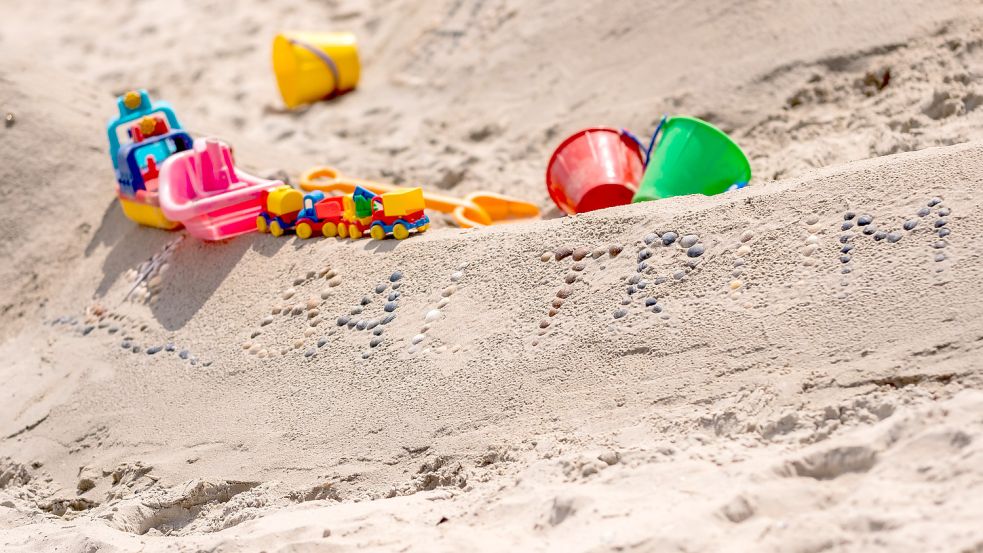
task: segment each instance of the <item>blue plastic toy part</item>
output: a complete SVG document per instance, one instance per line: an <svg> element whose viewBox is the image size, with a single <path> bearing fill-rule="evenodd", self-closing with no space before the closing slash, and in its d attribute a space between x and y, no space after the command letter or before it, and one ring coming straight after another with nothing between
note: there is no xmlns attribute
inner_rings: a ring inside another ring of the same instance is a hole
<svg viewBox="0 0 983 553"><path fill-rule="evenodd" d="M166 134L150 138L142 142L128 144L122 147L118 153L120 167L117 172L120 191L130 196L135 196L138 190L147 190L142 171L147 168L148 157L152 157L155 164L159 167L167 157L175 153L193 149L193 138L186 131L173 131Z"/></svg>
<svg viewBox="0 0 983 553"><path fill-rule="evenodd" d="M387 235L392 234L394 227L398 224L402 224L409 230L413 230L430 223L429 217L425 215L413 223L402 219L397 219L388 225L380 221L376 221L371 224L370 227L381 226Z"/></svg>
<svg viewBox="0 0 983 553"><path fill-rule="evenodd" d="M297 220L304 218L310 219L314 221L318 221L315 205L326 197L322 191L314 191L304 195L303 202L303 207L297 216Z"/></svg>
<svg viewBox="0 0 983 553"><path fill-rule="evenodd" d="M118 132L120 127L147 116L156 113L164 114L171 132L182 128L171 106L166 102L160 101L155 103L151 101L146 90L141 90L128 92L117 99L119 114L117 118L110 120L107 129L110 148L109 152L115 169L119 170L119 159L118 152L121 147Z"/></svg>

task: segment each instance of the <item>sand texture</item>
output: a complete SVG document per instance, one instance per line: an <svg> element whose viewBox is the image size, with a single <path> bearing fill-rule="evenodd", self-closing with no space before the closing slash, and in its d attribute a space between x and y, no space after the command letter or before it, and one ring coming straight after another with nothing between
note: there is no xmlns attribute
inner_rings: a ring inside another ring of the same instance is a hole
<svg viewBox="0 0 983 553"><path fill-rule="evenodd" d="M0 174L0 296L0 551L210 551L980 551L983 545L983 121L983 6L958 1L745 2L607 3L508 0L269 2L92 2L69 9L53 2L8 2L0 26L0 113ZM136 85L172 102L188 128L228 139L243 167L259 175L297 176L309 166L329 163L350 174L466 194L483 188L531 200L544 208L544 220L462 231L439 218L432 231L405 241L302 240L251 234L218 244L134 225L119 211L104 134L117 94ZM546 161L556 142L584 125L608 124L648 132L664 111L702 116L727 130L748 152L756 177L749 188L715 197L683 197L560 218L541 183ZM291 114L281 109L268 66L268 39L277 30L319 26L357 31L365 68L360 90Z"/></svg>

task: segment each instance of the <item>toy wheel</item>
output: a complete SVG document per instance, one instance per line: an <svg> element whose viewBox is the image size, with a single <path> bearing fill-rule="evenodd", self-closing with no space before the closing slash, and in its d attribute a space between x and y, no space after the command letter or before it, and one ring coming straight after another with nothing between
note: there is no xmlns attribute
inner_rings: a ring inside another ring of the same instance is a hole
<svg viewBox="0 0 983 553"><path fill-rule="evenodd" d="M419 233L426 232L429 228L430 224L428 223L421 226L417 229Z"/></svg>
<svg viewBox="0 0 983 553"><path fill-rule="evenodd" d="M358 239L362 237L362 232L354 223L349 226L349 237L354 240L354 239Z"/></svg>
<svg viewBox="0 0 983 553"><path fill-rule="evenodd" d="M377 240L381 240L385 239L386 235L384 228L380 225L376 225L370 228L370 235L372 239Z"/></svg>
<svg viewBox="0 0 983 553"><path fill-rule="evenodd" d="M265 217L259 215L256 219L256 227L259 233L266 233L268 230L268 225Z"/></svg>
<svg viewBox="0 0 983 553"><path fill-rule="evenodd" d="M337 235L341 238L347 238L348 232L348 228L346 224L342 223L338 225L337 231Z"/></svg>
<svg viewBox="0 0 983 553"><path fill-rule="evenodd" d="M304 222L297 225L296 230L296 235L301 239L307 239L311 237L313 233L313 229L308 223Z"/></svg>
<svg viewBox="0 0 983 553"><path fill-rule="evenodd" d="M324 224L322 228L322 232L323 236L328 237L333 237L337 235L339 230L335 223L329 222Z"/></svg>
<svg viewBox="0 0 983 553"><path fill-rule="evenodd" d="M271 234L276 237L279 237L283 235L285 231L278 221L276 219L270 223L269 228Z"/></svg>
<svg viewBox="0 0 983 553"><path fill-rule="evenodd" d="M394 225L392 234L397 240L401 240L406 239L409 235L409 231L405 225L398 223Z"/></svg>

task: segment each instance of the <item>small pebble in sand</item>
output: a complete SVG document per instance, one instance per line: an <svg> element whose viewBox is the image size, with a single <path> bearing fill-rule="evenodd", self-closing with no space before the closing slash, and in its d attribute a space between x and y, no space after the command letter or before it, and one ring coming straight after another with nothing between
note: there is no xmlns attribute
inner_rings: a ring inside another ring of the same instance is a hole
<svg viewBox="0 0 983 553"><path fill-rule="evenodd" d="M842 263L848 263L852 260L850 255L842 255L838 258L841 262Z"/></svg>
<svg viewBox="0 0 983 553"><path fill-rule="evenodd" d="M251 348L253 344L254 343L250 341L246 341L241 344L241 347L243 350L247 350Z"/></svg>
<svg viewBox="0 0 983 553"><path fill-rule="evenodd" d="M579 271L577 272L583 271L586 267L586 265L582 262L577 262L572 265L571 269L574 271Z"/></svg>
<svg viewBox="0 0 983 553"><path fill-rule="evenodd" d="M873 237L875 241L879 241L883 240L887 237L887 233L883 231L879 231L875 233Z"/></svg>
<svg viewBox="0 0 983 553"><path fill-rule="evenodd" d="M905 221L903 225L904 230L909 231L910 231L916 228L918 224L918 220L914 219L910 219L906 221Z"/></svg>
<svg viewBox="0 0 983 553"><path fill-rule="evenodd" d="M938 252L935 256L934 258L935 262L940 262L945 260L946 259L946 255L942 252Z"/></svg>
<svg viewBox="0 0 983 553"><path fill-rule="evenodd" d="M937 219L934 224L935 228L940 228L946 225L949 222L945 219Z"/></svg>
<svg viewBox="0 0 983 553"><path fill-rule="evenodd" d="M331 270L331 266L326 266L322 268L317 272L317 276L323 277L324 276Z"/></svg>
<svg viewBox="0 0 983 553"><path fill-rule="evenodd" d="M438 309L434 309L427 312L424 318L425 322L429 323L434 322L438 320L442 317L442 312Z"/></svg>
<svg viewBox="0 0 983 553"><path fill-rule="evenodd" d="M129 349L132 347L132 343L130 341L124 340L121 344L121 348L124 349Z"/></svg>
<svg viewBox="0 0 983 553"><path fill-rule="evenodd" d="M299 349L304 345L304 341L299 339L294 341L293 345L294 349Z"/></svg>
<svg viewBox="0 0 983 553"><path fill-rule="evenodd" d="M848 253L853 250L855 246L849 243L844 245L841 249L841 253L845 253L844 254Z"/></svg>
<svg viewBox="0 0 983 553"><path fill-rule="evenodd" d="M608 253L610 257L617 257L623 250L623 246L614 244L608 246Z"/></svg>
<svg viewBox="0 0 983 553"><path fill-rule="evenodd" d="M397 291L392 291L388 296L388 301L395 301L400 297L401 293Z"/></svg>
<svg viewBox="0 0 983 553"><path fill-rule="evenodd" d="M380 323L381 322L377 319L371 319L366 322L366 330L371 330L377 327Z"/></svg>
<svg viewBox="0 0 983 553"><path fill-rule="evenodd" d="M603 256L606 250L603 248L598 247L600 248L596 248L591 254L591 256L594 260Z"/></svg>
<svg viewBox="0 0 983 553"><path fill-rule="evenodd" d="M853 220L856 216L855 212L850 211L848 211L844 213L843 218L845 221Z"/></svg>
<svg viewBox="0 0 983 553"><path fill-rule="evenodd" d="M931 212L931 210L923 207L916 212L916 215L920 217L924 217L928 216Z"/></svg>
<svg viewBox="0 0 983 553"><path fill-rule="evenodd" d="M661 235L663 245L668 246L674 243L678 238L678 234L674 232L670 231L665 233Z"/></svg>
<svg viewBox="0 0 983 553"><path fill-rule="evenodd" d="M740 236L740 241L743 242L748 242L753 239L754 235L752 231L748 230L745 230Z"/></svg>
<svg viewBox="0 0 983 553"><path fill-rule="evenodd" d="M735 279L731 281L729 285L732 290L736 290L742 287L744 283L740 280Z"/></svg>
<svg viewBox="0 0 983 553"><path fill-rule="evenodd" d="M355 325L356 330L361 331L366 330L368 323L368 321L364 319L357 321L356 326Z"/></svg>
<svg viewBox="0 0 983 553"><path fill-rule="evenodd" d="M374 348L378 346L383 342L383 338L379 337L375 337L371 339L369 343L370 347Z"/></svg>
<svg viewBox="0 0 983 553"><path fill-rule="evenodd" d="M657 304L658 302L656 298L648 297L650 298L646 298L644 303L645 307L650 307Z"/></svg>
<svg viewBox="0 0 983 553"><path fill-rule="evenodd" d="M311 296L306 303L306 309L311 310L316 309L320 304L320 298Z"/></svg>
<svg viewBox="0 0 983 553"><path fill-rule="evenodd" d="M445 297L449 297L454 294L457 290L457 286L455 285L451 285L447 287L442 291L442 296Z"/></svg>
<svg viewBox="0 0 983 553"><path fill-rule="evenodd" d="M366 295L361 298L360 303L363 306L370 304L372 300L370 296Z"/></svg>
<svg viewBox="0 0 983 553"><path fill-rule="evenodd" d="M384 328L380 327L378 327L373 330L373 334L377 336L381 336L383 334L384 330Z"/></svg>
<svg viewBox="0 0 983 553"><path fill-rule="evenodd" d="M453 273L452 273L450 277L450 280L455 283L460 281L463 278L464 274L462 271L457 271Z"/></svg>
<svg viewBox="0 0 983 553"><path fill-rule="evenodd" d="M400 280L403 276L402 272L397 270L391 274L389 278L390 282L396 282Z"/></svg>
<svg viewBox="0 0 983 553"><path fill-rule="evenodd" d="M337 320L337 326L345 326L352 319L348 316L339 316Z"/></svg>
<svg viewBox="0 0 983 553"><path fill-rule="evenodd" d="M268 350L264 349L262 349L258 352L257 353L257 357L261 358L265 358L269 355Z"/></svg>
<svg viewBox="0 0 983 553"><path fill-rule="evenodd" d="M189 358L190 352L187 350L181 350L178 355L181 359L185 360Z"/></svg>
<svg viewBox="0 0 983 553"><path fill-rule="evenodd" d="M572 257L574 261L579 261L590 255L590 250L584 247L577 247L572 253Z"/></svg>
<svg viewBox="0 0 983 553"><path fill-rule="evenodd" d="M860 226L865 226L871 224L873 220L873 216L868 214L862 214L857 220L857 224Z"/></svg>
<svg viewBox="0 0 983 553"><path fill-rule="evenodd" d="M336 287L340 285L342 281L341 277L335 277L331 278L328 282L328 286L331 287Z"/></svg>
<svg viewBox="0 0 983 553"><path fill-rule="evenodd" d="M563 304L564 300L558 297L557 297L553 299L551 303L552 307L559 309Z"/></svg>
<svg viewBox="0 0 983 553"><path fill-rule="evenodd" d="M149 355L153 355L162 351L163 347L164 346L154 346L147 348L146 353Z"/></svg>
<svg viewBox="0 0 983 553"><path fill-rule="evenodd" d="M942 203L942 199L938 197L934 197L927 203L928 207L934 207Z"/></svg>
<svg viewBox="0 0 983 553"><path fill-rule="evenodd" d="M388 287L388 284L382 283L376 285L375 290L376 295L377 294L383 294Z"/></svg>
<svg viewBox="0 0 983 553"><path fill-rule="evenodd" d="M656 241L659 240L659 236L657 234L653 233L647 233L643 238L643 240L646 245L650 245Z"/></svg>
<svg viewBox="0 0 983 553"><path fill-rule="evenodd" d="M331 294L330 290L326 289L322 291L320 295L321 299L328 299L331 295Z"/></svg>
<svg viewBox="0 0 983 553"><path fill-rule="evenodd" d="M438 301L437 306L437 308L442 308L446 306L450 303L450 299L448 298L442 298Z"/></svg>
<svg viewBox="0 0 983 553"><path fill-rule="evenodd" d="M330 269L325 273L324 278L328 279L332 279L333 278L338 274L336 270L332 269Z"/></svg>
<svg viewBox="0 0 983 553"><path fill-rule="evenodd" d="M815 244L809 244L805 246L800 250L801 255L808 257L814 254L818 250L818 246Z"/></svg>
<svg viewBox="0 0 983 553"><path fill-rule="evenodd" d="M305 356L309 358L315 355L317 350L314 348L309 348L311 349L306 350L304 354Z"/></svg>
<svg viewBox="0 0 983 553"><path fill-rule="evenodd" d="M689 248L697 243L699 240L698 236L693 234L689 234L682 237L679 241L679 245L683 248Z"/></svg>
<svg viewBox="0 0 983 553"><path fill-rule="evenodd" d="M942 249L946 247L946 242L940 240L933 243L932 247L936 249Z"/></svg>
<svg viewBox="0 0 983 553"><path fill-rule="evenodd" d="M559 310L555 308L550 308L548 312L548 316L550 317L554 317L555 315L559 313Z"/></svg>
<svg viewBox="0 0 983 553"><path fill-rule="evenodd" d="M398 306L398 304L394 301L388 301L384 306L384 311L390 313L396 310Z"/></svg>
<svg viewBox="0 0 983 553"><path fill-rule="evenodd" d="M734 259L733 264L734 267L738 267L742 266L746 263L744 259L740 257L738 257Z"/></svg>
<svg viewBox="0 0 983 553"><path fill-rule="evenodd" d="M638 274L636 274L631 276L628 280L628 284L636 284L641 281L642 277Z"/></svg>
<svg viewBox="0 0 983 553"><path fill-rule="evenodd" d="M841 244L845 244L849 242L855 236L851 233L846 233L842 235L838 239Z"/></svg>
<svg viewBox="0 0 983 553"><path fill-rule="evenodd" d="M260 323L261 326L266 326L272 323L274 319L271 315L267 315L269 316L264 317L262 321Z"/></svg>
<svg viewBox="0 0 983 553"><path fill-rule="evenodd" d="M648 266L647 262L639 262L636 268L636 271L640 273L644 271L648 268Z"/></svg>
<svg viewBox="0 0 983 553"><path fill-rule="evenodd" d="M290 310L290 314L295 315L299 315L304 312L304 308L301 304L297 304Z"/></svg>
<svg viewBox="0 0 983 553"><path fill-rule="evenodd" d="M731 276L735 278L739 277L743 275L743 271L739 268L736 268L738 269L734 269L731 273Z"/></svg>
<svg viewBox="0 0 983 553"><path fill-rule="evenodd" d="M639 290L646 288L647 284L648 284L647 281L643 280L640 280L636 285Z"/></svg>
<svg viewBox="0 0 983 553"><path fill-rule="evenodd" d="M543 252L540 257L541 261L546 262L547 262L553 259L553 253L551 252Z"/></svg>
<svg viewBox="0 0 983 553"><path fill-rule="evenodd" d="M554 251L554 254L556 261L560 261L572 255L573 251L570 247L566 246L561 246Z"/></svg>
<svg viewBox="0 0 983 553"><path fill-rule="evenodd" d="M876 233L877 229L875 225L868 225L863 228L863 234L868 235L872 235Z"/></svg>
<svg viewBox="0 0 983 553"><path fill-rule="evenodd" d="M119 327L115 326L110 326L107 330L108 333L110 334L114 334L118 332L119 331Z"/></svg>
<svg viewBox="0 0 983 553"><path fill-rule="evenodd" d="M551 323L548 319L544 319L540 321L539 326L540 329L545 329L549 327Z"/></svg>
<svg viewBox="0 0 983 553"><path fill-rule="evenodd" d="M902 239L902 235L899 231L894 231L887 234L886 237L887 241L891 243L896 243Z"/></svg>
<svg viewBox="0 0 983 553"><path fill-rule="evenodd" d="M571 295L573 291L571 287L565 286L559 289L556 294L558 298L566 299Z"/></svg>
<svg viewBox="0 0 983 553"><path fill-rule="evenodd" d="M133 346L130 350L134 353L140 353L142 350L143 349L139 346Z"/></svg>
<svg viewBox="0 0 983 553"><path fill-rule="evenodd" d="M326 337L322 337L318 339L317 343L317 347L322 347L327 344L328 340Z"/></svg>
<svg viewBox="0 0 983 553"><path fill-rule="evenodd" d="M668 281L668 277L658 276L653 279L653 284L658 285L662 284Z"/></svg>
<svg viewBox="0 0 983 553"><path fill-rule="evenodd" d="M947 228L942 228L938 230L938 235L941 239L949 235L951 231Z"/></svg>
<svg viewBox="0 0 983 553"><path fill-rule="evenodd" d="M571 272L566 274L564 278L564 282L567 284L572 284L577 280L578 276L576 273Z"/></svg>
<svg viewBox="0 0 983 553"><path fill-rule="evenodd" d="M175 351L176 347L173 343L167 343L164 347L165 351L170 352L171 352Z"/></svg>
<svg viewBox="0 0 983 553"><path fill-rule="evenodd" d="M625 296L621 299L620 304L622 305L626 305L624 306L630 305L632 300L629 296Z"/></svg>
<svg viewBox="0 0 983 553"><path fill-rule="evenodd" d="M637 288L635 285L631 285L626 287L626 292L629 296L634 294L637 292Z"/></svg>
<svg viewBox="0 0 983 553"><path fill-rule="evenodd" d="M841 226L841 230L846 231L851 229L854 225L855 224L851 221L844 221Z"/></svg>
<svg viewBox="0 0 983 553"><path fill-rule="evenodd" d="M302 285L307 280L303 277L298 277L293 280L293 285L296 286Z"/></svg>
<svg viewBox="0 0 983 553"><path fill-rule="evenodd" d="M841 273L844 274L848 274L852 272L852 268L848 266L846 266L841 268Z"/></svg>
<svg viewBox="0 0 983 553"><path fill-rule="evenodd" d="M937 212L938 216L943 217L949 216L951 213L951 209L947 207L942 207L944 208L940 208Z"/></svg>
<svg viewBox="0 0 983 553"><path fill-rule="evenodd" d="M695 258L701 256L705 251L705 247L701 244L695 244L687 249L687 256L691 258Z"/></svg>
<svg viewBox="0 0 983 553"><path fill-rule="evenodd" d="M817 245L820 243L820 239L817 235L811 234L805 239L806 244L813 244Z"/></svg>
<svg viewBox="0 0 983 553"><path fill-rule="evenodd" d="M814 225L818 223L819 222L819 218L818 216L814 214L810 214L803 219L803 223L806 225Z"/></svg>
<svg viewBox="0 0 983 553"><path fill-rule="evenodd" d="M661 313L663 310L663 306L658 304L652 306L651 311L654 313Z"/></svg>
<svg viewBox="0 0 983 553"><path fill-rule="evenodd" d="M394 290L398 290L402 285L404 283L400 282L396 282L391 284L391 288Z"/></svg>
<svg viewBox="0 0 983 553"><path fill-rule="evenodd" d="M385 325L391 322L396 318L396 314L392 313L385 316L381 319L380 324Z"/></svg>
<svg viewBox="0 0 983 553"><path fill-rule="evenodd" d="M644 248L638 252L637 257L637 261L640 262L644 261L652 257L652 251L647 248Z"/></svg>
<svg viewBox="0 0 983 553"><path fill-rule="evenodd" d="M423 334L418 334L414 336L413 336L411 340L411 344L415 345L420 343L425 339L425 335Z"/></svg>
<svg viewBox="0 0 983 553"><path fill-rule="evenodd" d="M628 313L629 312L625 309L621 308L614 311L613 316L615 319L619 319L625 317Z"/></svg>
<svg viewBox="0 0 983 553"><path fill-rule="evenodd" d="M682 280L686 275L685 271L681 270L679 270L672 274L674 279L678 280Z"/></svg>
<svg viewBox="0 0 983 553"><path fill-rule="evenodd" d="M261 335L263 333L259 330L255 330L250 334L250 338L254 339Z"/></svg>
<svg viewBox="0 0 983 553"><path fill-rule="evenodd" d="M296 293L295 289L291 288L289 288L282 293L282 297L284 300L288 300L292 298L295 294Z"/></svg>
<svg viewBox="0 0 983 553"><path fill-rule="evenodd" d="M751 248L749 245L745 244L746 245L742 245L737 251L736 254L741 257L744 257L751 253Z"/></svg>
<svg viewBox="0 0 983 553"><path fill-rule="evenodd" d="M351 315L358 315L362 313L364 309L360 306L356 306L351 309L350 312Z"/></svg>

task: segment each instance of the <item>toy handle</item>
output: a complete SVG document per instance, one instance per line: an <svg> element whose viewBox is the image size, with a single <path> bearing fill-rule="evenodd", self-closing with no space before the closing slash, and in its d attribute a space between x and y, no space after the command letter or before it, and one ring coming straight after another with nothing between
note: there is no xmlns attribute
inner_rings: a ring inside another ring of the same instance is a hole
<svg viewBox="0 0 983 553"><path fill-rule="evenodd" d="M328 68L332 75L333 79L333 86L324 99L330 98L334 95L340 85L340 74L337 65L331 56L322 50L312 45L300 40L288 38L288 42L292 45L295 45L307 50L322 61Z"/></svg>
<svg viewBox="0 0 983 553"><path fill-rule="evenodd" d="M663 115L657 127L653 133L648 146L646 148L637 136L625 129L621 129L621 133L629 138L637 144L644 155L643 162L646 168L649 162L651 154L656 144L659 135L664 125L668 119L668 115Z"/></svg>

